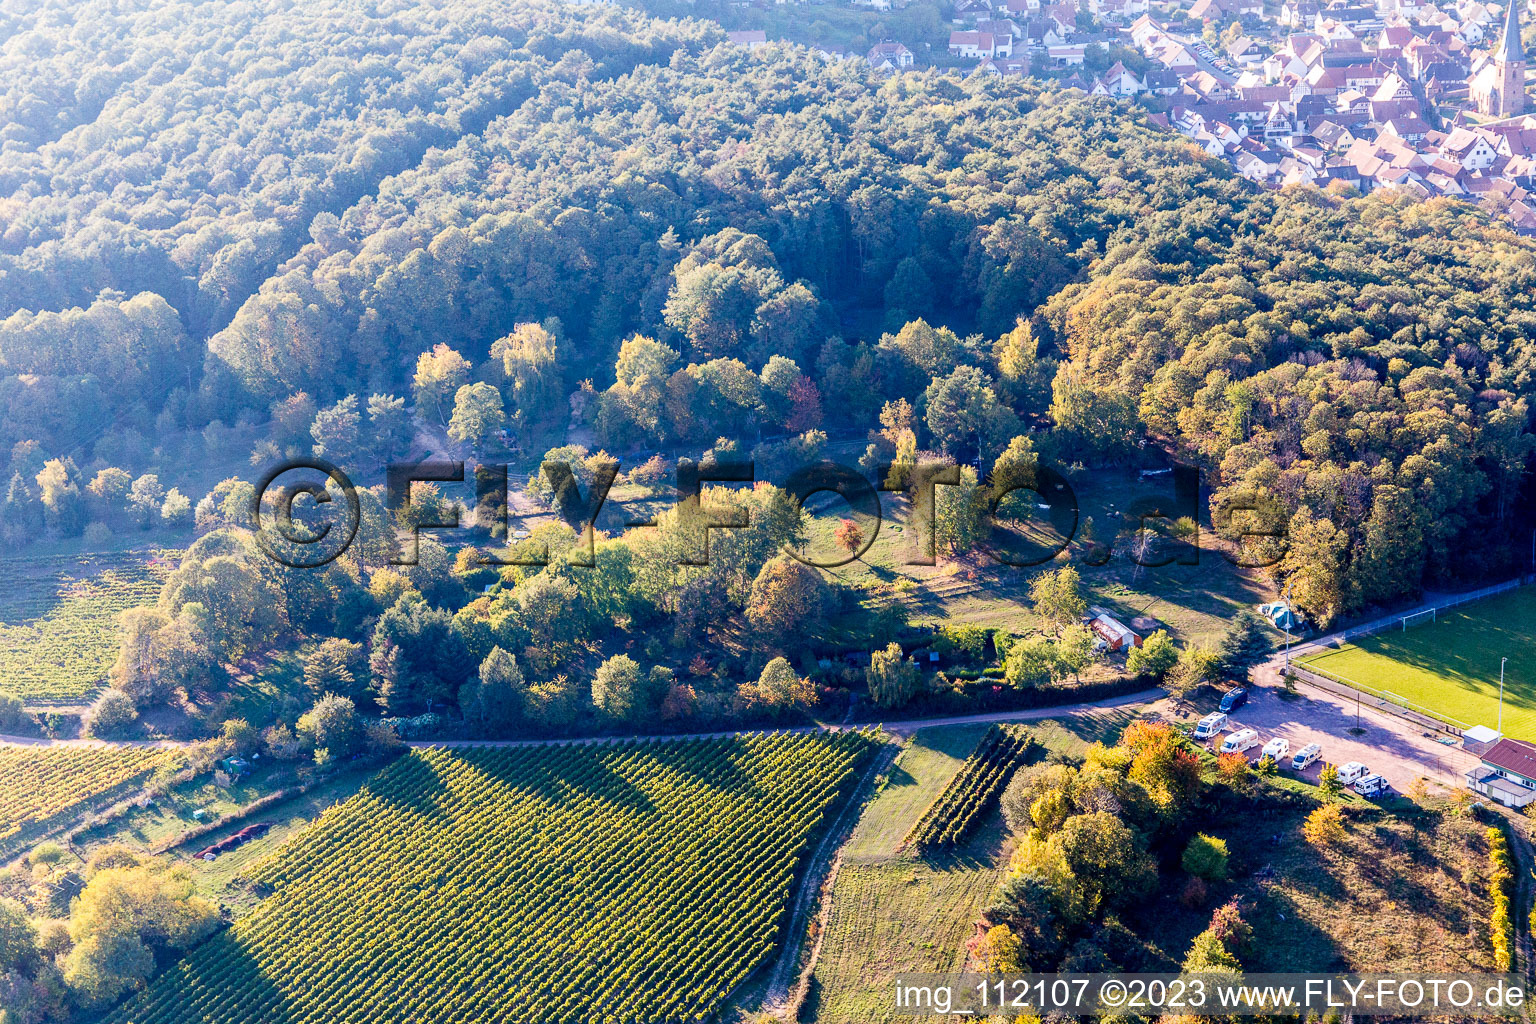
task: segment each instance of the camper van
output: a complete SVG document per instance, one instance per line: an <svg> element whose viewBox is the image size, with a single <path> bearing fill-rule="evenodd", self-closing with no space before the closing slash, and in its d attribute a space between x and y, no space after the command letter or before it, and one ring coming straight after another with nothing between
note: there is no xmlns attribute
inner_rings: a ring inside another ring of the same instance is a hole
<svg viewBox="0 0 1536 1024"><path fill-rule="evenodd" d="M1350 785L1370 774L1369 768L1361 762L1350 762L1338 768L1338 781L1344 785Z"/></svg>
<svg viewBox="0 0 1536 1024"><path fill-rule="evenodd" d="M1237 687L1225 693L1219 704L1219 709L1224 712L1231 712L1246 702L1248 698L1248 693L1245 687Z"/></svg>
<svg viewBox="0 0 1536 1024"><path fill-rule="evenodd" d="M1375 797L1384 793L1389 789L1389 785L1383 776L1375 774L1368 774L1357 781L1354 786L1355 791L1360 795L1366 797Z"/></svg>
<svg viewBox="0 0 1536 1024"><path fill-rule="evenodd" d="M1283 738L1275 737L1266 743L1261 752L1261 757L1269 757L1278 765L1289 752L1289 741Z"/></svg>
<svg viewBox="0 0 1536 1024"><path fill-rule="evenodd" d="M1258 733L1252 729L1243 729L1228 735L1219 748L1221 753L1240 753L1246 751L1259 744Z"/></svg>
<svg viewBox="0 0 1536 1024"><path fill-rule="evenodd" d="M1214 712L1203 717L1197 725L1193 733L1193 738L1197 740L1207 740L1218 734L1226 724L1228 716L1220 712Z"/></svg>
<svg viewBox="0 0 1536 1024"><path fill-rule="evenodd" d="M1294 771L1302 771L1319 759L1321 752L1320 744L1312 743L1305 746L1294 755L1291 766Z"/></svg>

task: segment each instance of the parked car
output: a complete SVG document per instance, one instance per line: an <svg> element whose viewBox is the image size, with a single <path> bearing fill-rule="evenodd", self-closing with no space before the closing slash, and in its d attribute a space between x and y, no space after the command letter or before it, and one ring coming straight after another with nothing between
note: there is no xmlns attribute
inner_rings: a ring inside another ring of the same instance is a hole
<svg viewBox="0 0 1536 1024"><path fill-rule="evenodd" d="M1221 712L1214 712L1203 717L1197 725L1193 733L1193 737L1198 740L1205 740L1214 737L1225 727L1228 716Z"/></svg>
<svg viewBox="0 0 1536 1024"><path fill-rule="evenodd" d="M1252 729L1242 729L1227 736L1220 747L1220 753L1240 753L1246 751L1259 744L1259 737L1256 731Z"/></svg>
<svg viewBox="0 0 1536 1024"><path fill-rule="evenodd" d="M1302 771L1320 758L1321 748L1318 743L1310 743L1299 750L1292 759L1291 768L1296 771Z"/></svg>
<svg viewBox="0 0 1536 1024"><path fill-rule="evenodd" d="M1358 762L1349 762L1339 768L1338 773L1339 782L1344 785L1350 785L1372 773L1365 764Z"/></svg>
<svg viewBox="0 0 1536 1024"><path fill-rule="evenodd" d="M1355 791L1360 795L1366 797L1375 797L1389 790L1390 786L1382 776L1375 774L1368 774L1357 781L1354 785Z"/></svg>
<svg viewBox="0 0 1536 1024"><path fill-rule="evenodd" d="M1246 702L1248 697L1248 693L1245 687L1237 687L1225 694L1221 700L1219 706L1220 711L1229 713Z"/></svg>
<svg viewBox="0 0 1536 1024"><path fill-rule="evenodd" d="M1264 745L1261 752L1261 757L1268 756L1278 765L1289 752L1289 741L1283 738L1274 737Z"/></svg>

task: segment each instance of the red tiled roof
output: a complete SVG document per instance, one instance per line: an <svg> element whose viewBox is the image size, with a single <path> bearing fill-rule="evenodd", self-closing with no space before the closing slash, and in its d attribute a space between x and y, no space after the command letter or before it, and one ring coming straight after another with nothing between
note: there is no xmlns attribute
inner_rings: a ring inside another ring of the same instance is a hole
<svg viewBox="0 0 1536 1024"><path fill-rule="evenodd" d="M1506 738L1500 740L1480 757L1484 762L1517 774L1529 779L1536 780L1536 744Z"/></svg>

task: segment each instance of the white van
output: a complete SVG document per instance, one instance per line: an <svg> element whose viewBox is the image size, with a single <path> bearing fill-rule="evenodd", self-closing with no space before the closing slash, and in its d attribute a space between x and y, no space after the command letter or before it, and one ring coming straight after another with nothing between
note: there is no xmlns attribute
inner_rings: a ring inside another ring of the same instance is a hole
<svg viewBox="0 0 1536 1024"><path fill-rule="evenodd" d="M1244 752L1259 744L1259 739L1257 731L1246 728L1228 735L1221 745L1220 752L1225 753Z"/></svg>
<svg viewBox="0 0 1536 1024"><path fill-rule="evenodd" d="M1350 785L1371 774L1367 766L1359 762L1350 762L1338 768L1338 781L1344 785Z"/></svg>
<svg viewBox="0 0 1536 1024"><path fill-rule="evenodd" d="M1289 752L1289 741L1283 738L1274 737L1262 747L1261 756L1268 756L1278 765Z"/></svg>
<svg viewBox="0 0 1536 1024"><path fill-rule="evenodd" d="M1214 712L1203 717L1197 725L1193 733L1193 738L1197 740L1204 740L1212 738L1224 728L1228 717L1224 712Z"/></svg>
<svg viewBox="0 0 1536 1024"><path fill-rule="evenodd" d="M1315 742L1305 746L1293 756L1291 766L1294 771L1302 771L1319 759L1321 752L1321 746Z"/></svg>
<svg viewBox="0 0 1536 1024"><path fill-rule="evenodd" d="M1354 789L1359 795L1367 797L1375 797L1389 790L1389 784L1382 776L1375 774L1368 774L1354 783Z"/></svg>

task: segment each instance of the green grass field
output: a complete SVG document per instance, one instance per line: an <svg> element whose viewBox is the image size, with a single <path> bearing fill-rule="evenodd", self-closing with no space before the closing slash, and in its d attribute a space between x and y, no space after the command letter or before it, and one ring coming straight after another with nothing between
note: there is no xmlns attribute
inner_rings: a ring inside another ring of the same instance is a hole
<svg viewBox="0 0 1536 1024"><path fill-rule="evenodd" d="M1536 588L1523 588L1440 613L1437 622L1386 631L1340 648L1301 658L1305 663L1359 685L1363 689L1397 697L1456 724L1496 726L1498 717L1500 659L1507 657L1502 731L1515 738L1536 739Z"/></svg>
<svg viewBox="0 0 1536 1024"><path fill-rule="evenodd" d="M1133 522L1124 516L1138 498L1160 493L1160 487L1123 472L1085 475L1073 483L1084 520L1094 520L1094 535L1102 541L1115 540L1114 555L1106 565L1094 567L1075 560L1089 602L1103 607L1125 620L1147 615L1181 642L1215 646L1238 611L1272 599L1273 590L1261 571L1235 568L1206 527L1197 565L1136 566L1129 557L1126 537L1115 534ZM829 577L867 593L866 610L894 600L905 604L914 623L964 622L1026 634L1041 626L1027 598L1034 577L1069 563L1065 555L1037 567L1017 567L1000 564L989 554L977 552L958 559L940 551L934 566L908 564L916 536L905 494L882 494L883 521L873 545L860 559L828 571ZM840 498L822 494L807 503L809 540L804 553L825 563L847 556L832 540L833 531L850 509ZM1055 537L1041 552L1060 546L1060 538L1049 530L1025 530ZM847 624L855 634L866 627L852 615Z"/></svg>

